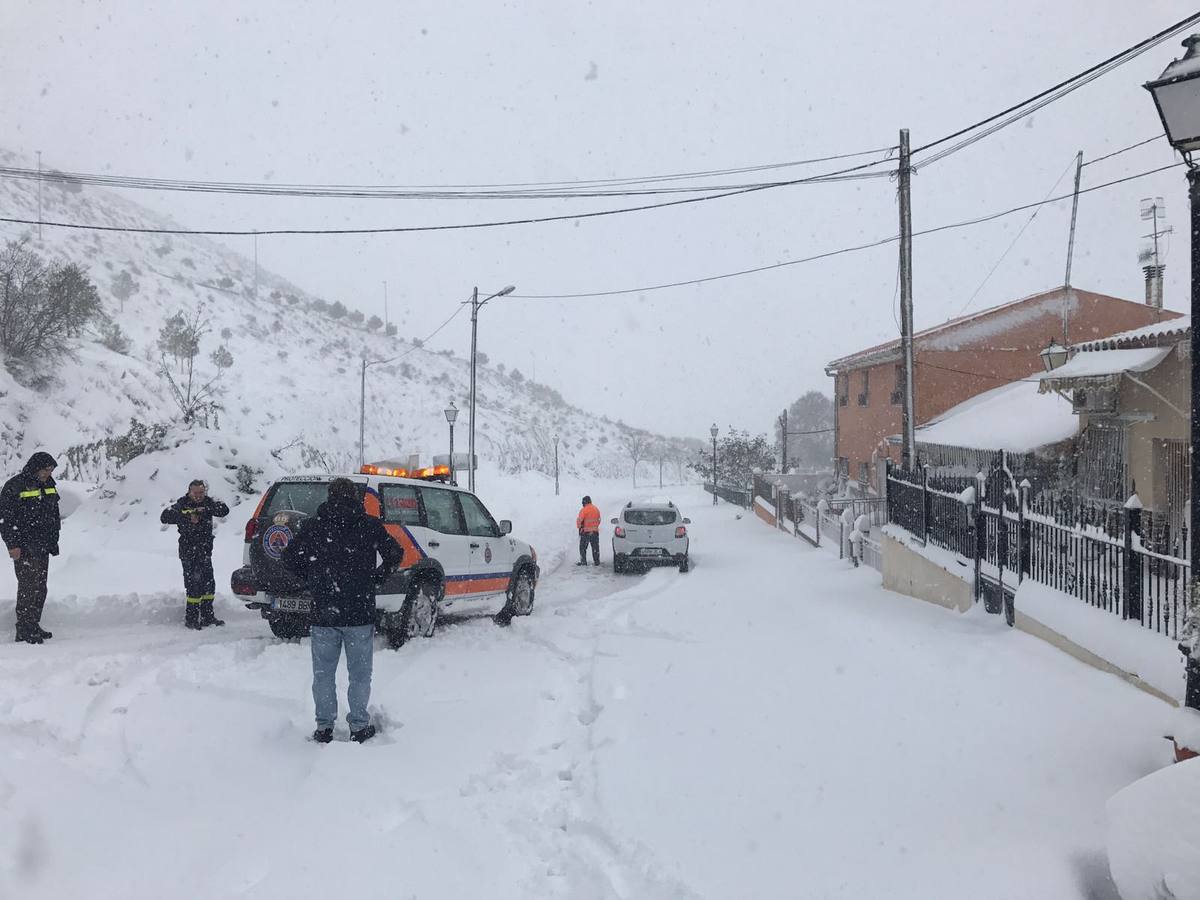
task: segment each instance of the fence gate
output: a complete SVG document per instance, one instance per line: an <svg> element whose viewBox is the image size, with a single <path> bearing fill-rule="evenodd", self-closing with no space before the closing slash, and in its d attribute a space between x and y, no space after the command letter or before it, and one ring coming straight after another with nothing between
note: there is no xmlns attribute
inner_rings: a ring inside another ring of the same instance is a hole
<svg viewBox="0 0 1200 900"><path fill-rule="evenodd" d="M1005 453L984 479L983 496L978 498L975 526L977 544L975 579L976 601L982 600L986 611L992 614L1004 613L1008 624L1013 626L1015 619L1015 598L1016 586L1026 566L1021 556L1028 542L1021 539L1025 527L1023 497L1013 475L1008 467ZM995 577L984 565L985 561L995 567ZM1009 583L1005 583L1006 570L1010 576Z"/></svg>

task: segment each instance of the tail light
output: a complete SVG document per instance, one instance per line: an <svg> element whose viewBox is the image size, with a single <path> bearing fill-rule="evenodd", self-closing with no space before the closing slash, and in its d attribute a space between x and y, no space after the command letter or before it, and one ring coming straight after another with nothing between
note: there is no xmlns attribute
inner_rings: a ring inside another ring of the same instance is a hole
<svg viewBox="0 0 1200 900"><path fill-rule="evenodd" d="M614 536L618 538L625 538L626 534L624 529L618 525L614 530Z"/></svg>
<svg viewBox="0 0 1200 900"><path fill-rule="evenodd" d="M675 538L682 538L687 535L687 531L686 527L681 525L676 528L675 533Z"/></svg>
<svg viewBox="0 0 1200 900"><path fill-rule="evenodd" d="M244 541L248 543L252 542L257 534L259 527L259 523L257 518L253 518L246 522L244 533Z"/></svg>

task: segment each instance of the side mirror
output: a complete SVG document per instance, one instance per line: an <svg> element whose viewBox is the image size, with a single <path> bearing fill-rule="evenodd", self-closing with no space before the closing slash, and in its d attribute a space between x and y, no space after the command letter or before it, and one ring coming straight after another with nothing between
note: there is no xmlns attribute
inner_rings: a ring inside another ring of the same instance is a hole
<svg viewBox="0 0 1200 900"><path fill-rule="evenodd" d="M512 522L509 520L501 520L499 523L499 530L501 535L506 535L512 532Z"/></svg>
<svg viewBox="0 0 1200 900"><path fill-rule="evenodd" d="M691 519L686 517L682 519L682 521L684 525L691 524Z"/></svg>
<svg viewBox="0 0 1200 900"><path fill-rule="evenodd" d="M610 521L611 524L615 525L619 524L619 519L615 517L612 517Z"/></svg>

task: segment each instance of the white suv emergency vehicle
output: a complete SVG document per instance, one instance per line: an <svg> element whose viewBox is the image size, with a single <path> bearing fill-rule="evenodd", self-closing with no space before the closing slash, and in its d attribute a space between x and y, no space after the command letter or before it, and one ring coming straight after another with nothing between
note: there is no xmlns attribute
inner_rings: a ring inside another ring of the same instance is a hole
<svg viewBox="0 0 1200 900"><path fill-rule="evenodd" d="M505 601L495 620L504 625L514 616L530 614L539 575L536 552L531 546L510 536L511 521L496 521L477 496L448 482L448 466L431 467L411 472L396 464L385 462L363 466L359 474L344 476L360 485L366 513L382 518L386 529L405 551L402 568L379 585L376 600L379 628L396 648L415 636L432 637L440 610ZM260 610L276 636L289 639L308 635L311 598L281 562L282 551L327 497L331 476L297 476L280 479L268 488L245 527L244 566L232 574L232 589L250 609Z"/></svg>

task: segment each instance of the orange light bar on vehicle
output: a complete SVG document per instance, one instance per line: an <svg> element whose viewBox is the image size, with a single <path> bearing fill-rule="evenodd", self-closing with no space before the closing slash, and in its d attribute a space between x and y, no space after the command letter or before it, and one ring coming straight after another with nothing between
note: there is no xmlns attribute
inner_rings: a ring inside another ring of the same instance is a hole
<svg viewBox="0 0 1200 900"><path fill-rule="evenodd" d="M416 477L421 478L430 478L435 476L435 467L426 467L421 469L416 473Z"/></svg>
<svg viewBox="0 0 1200 900"><path fill-rule="evenodd" d="M379 470L377 466L369 464L365 464L360 467L360 474L373 475L379 474Z"/></svg>
<svg viewBox="0 0 1200 900"><path fill-rule="evenodd" d="M375 475L389 477L396 477L405 478L409 477L409 473L407 469L401 468L395 468L381 467L377 465L363 465L360 470L360 474Z"/></svg>
<svg viewBox="0 0 1200 900"><path fill-rule="evenodd" d="M433 474L436 476L450 476L450 467L447 465L439 465L433 467Z"/></svg>

